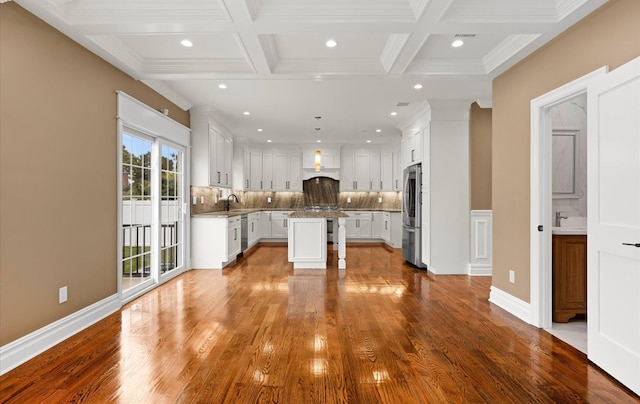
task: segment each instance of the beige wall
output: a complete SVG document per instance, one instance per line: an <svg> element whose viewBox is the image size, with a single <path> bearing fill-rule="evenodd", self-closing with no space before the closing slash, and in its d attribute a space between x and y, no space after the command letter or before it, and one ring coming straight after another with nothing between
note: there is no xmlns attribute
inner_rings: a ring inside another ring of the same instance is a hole
<svg viewBox="0 0 640 404"><path fill-rule="evenodd" d="M492 109L488 108L484 109L480 107L477 103L472 103L470 110L470 210L492 210L492 135Z"/></svg>
<svg viewBox="0 0 640 404"><path fill-rule="evenodd" d="M117 289L116 234L116 90L121 90L157 109L169 108L172 118L185 125L189 125L188 113L83 48L12 2L0 4L0 324L0 346L5 344L116 293ZM69 302L58 305L58 287L68 285Z"/></svg>
<svg viewBox="0 0 640 404"><path fill-rule="evenodd" d="M535 98L584 75L604 65L609 65L611 70L640 55L640 0L610 0L609 2L517 65L494 80L493 87L493 190L492 195L494 243L493 252L493 285L525 301L530 301L529 239L530 157L530 101ZM515 285L508 282L508 269L515 270Z"/></svg>

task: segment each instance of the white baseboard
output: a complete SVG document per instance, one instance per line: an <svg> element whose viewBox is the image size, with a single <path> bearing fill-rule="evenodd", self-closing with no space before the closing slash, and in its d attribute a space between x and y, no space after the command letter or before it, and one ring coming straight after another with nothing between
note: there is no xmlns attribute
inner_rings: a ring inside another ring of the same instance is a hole
<svg viewBox="0 0 640 404"><path fill-rule="evenodd" d="M35 331L1 347L0 348L0 375L4 374L59 343L120 309L122 305L119 295L115 294Z"/></svg>
<svg viewBox="0 0 640 404"><path fill-rule="evenodd" d="M514 296L503 291L491 285L489 301L524 321L529 324L532 324L532 313L530 304Z"/></svg>
<svg viewBox="0 0 640 404"><path fill-rule="evenodd" d="M490 264L469 264L469 275L472 276L492 276L492 265Z"/></svg>

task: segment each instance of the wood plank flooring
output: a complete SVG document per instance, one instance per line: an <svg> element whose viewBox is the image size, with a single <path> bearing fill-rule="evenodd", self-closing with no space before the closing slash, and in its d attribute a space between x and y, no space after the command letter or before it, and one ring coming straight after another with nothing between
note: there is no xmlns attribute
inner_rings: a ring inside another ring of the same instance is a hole
<svg viewBox="0 0 640 404"><path fill-rule="evenodd" d="M379 245L348 247L346 271L337 271L336 254L331 253L326 273L295 272L287 261L286 246L261 246L227 270L192 270L125 306L122 310L0 377L0 400L4 403L260 403L640 403L639 399L587 360L585 355L549 334L524 323L488 302L490 277L436 276L403 263L399 250L392 251Z"/></svg>

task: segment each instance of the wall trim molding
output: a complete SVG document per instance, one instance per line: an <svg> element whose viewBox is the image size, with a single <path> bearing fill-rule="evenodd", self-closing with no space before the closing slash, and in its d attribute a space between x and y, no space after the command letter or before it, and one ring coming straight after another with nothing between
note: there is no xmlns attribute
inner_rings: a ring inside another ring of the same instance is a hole
<svg viewBox="0 0 640 404"><path fill-rule="evenodd" d="M490 264L471 264L470 262L469 267L469 275L472 276L492 276L492 265Z"/></svg>
<svg viewBox="0 0 640 404"><path fill-rule="evenodd" d="M0 375L4 374L47 350L95 323L118 311L122 305L119 294L115 294L106 298L24 336L12 342L0 347Z"/></svg>
<svg viewBox="0 0 640 404"><path fill-rule="evenodd" d="M499 307L529 324L531 324L532 315L530 302L528 303L494 286L491 286L489 301Z"/></svg>

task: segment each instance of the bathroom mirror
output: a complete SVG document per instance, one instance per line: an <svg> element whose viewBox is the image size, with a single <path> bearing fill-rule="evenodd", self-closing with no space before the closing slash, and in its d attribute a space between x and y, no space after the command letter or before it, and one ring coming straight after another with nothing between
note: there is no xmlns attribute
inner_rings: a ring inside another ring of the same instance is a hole
<svg viewBox="0 0 640 404"><path fill-rule="evenodd" d="M552 190L554 198L576 198L576 156L577 136L579 131L575 130L552 130Z"/></svg>

